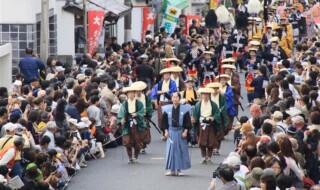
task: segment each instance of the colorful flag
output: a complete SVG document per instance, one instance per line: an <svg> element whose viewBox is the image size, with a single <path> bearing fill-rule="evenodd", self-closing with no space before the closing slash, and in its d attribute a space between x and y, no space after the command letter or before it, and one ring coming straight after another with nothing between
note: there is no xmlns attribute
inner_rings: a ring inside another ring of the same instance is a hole
<svg viewBox="0 0 320 190"><path fill-rule="evenodd" d="M144 42L147 29L148 30L153 31L154 22L156 17L156 14L153 14L150 10L149 8L143 8L143 18L142 33L142 37L141 41Z"/></svg>
<svg viewBox="0 0 320 190"><path fill-rule="evenodd" d="M166 12L163 15L162 25L161 26L165 28L166 32L170 34L170 35L174 32L175 28L176 25L179 19L179 15L181 14L181 9L174 7L168 4Z"/></svg>
<svg viewBox="0 0 320 190"><path fill-rule="evenodd" d="M88 37L87 41L88 53L90 53L92 55L96 49L97 49L100 36L103 25L104 15L105 17L105 12L103 11L88 10Z"/></svg>

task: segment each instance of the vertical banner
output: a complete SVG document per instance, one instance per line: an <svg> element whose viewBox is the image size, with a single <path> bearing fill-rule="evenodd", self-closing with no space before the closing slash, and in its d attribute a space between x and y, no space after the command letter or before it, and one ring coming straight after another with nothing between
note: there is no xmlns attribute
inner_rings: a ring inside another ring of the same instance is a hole
<svg viewBox="0 0 320 190"><path fill-rule="evenodd" d="M192 24L192 21L193 19L197 20L197 26L199 27L201 22L200 19L200 15L187 15L185 21L186 22L185 25L186 26L182 32L183 34L188 35L189 35L189 29Z"/></svg>
<svg viewBox="0 0 320 190"><path fill-rule="evenodd" d="M179 19L179 15L181 14L181 9L168 5L167 8L166 12L163 15L163 19L162 24L161 26L165 28L166 32L170 35L174 32L175 28L176 25Z"/></svg>
<svg viewBox="0 0 320 190"><path fill-rule="evenodd" d="M220 0L210 0L210 9L212 9L216 10L218 4Z"/></svg>
<svg viewBox="0 0 320 190"><path fill-rule="evenodd" d="M153 14L150 10L149 8L143 8L143 17L142 32L142 36L141 41L144 42L145 40L146 32L147 30L152 31L153 31L154 22L156 17L156 14Z"/></svg>
<svg viewBox="0 0 320 190"><path fill-rule="evenodd" d="M103 21L105 14L105 12L103 11L99 11L89 10L88 13L88 40L87 38L88 53L90 53L92 55L97 48L99 43L99 40L101 32L103 25Z"/></svg>

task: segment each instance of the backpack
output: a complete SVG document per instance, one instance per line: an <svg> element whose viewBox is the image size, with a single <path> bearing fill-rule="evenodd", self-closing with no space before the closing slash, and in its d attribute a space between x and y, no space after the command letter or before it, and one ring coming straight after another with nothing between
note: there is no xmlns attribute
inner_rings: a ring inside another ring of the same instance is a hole
<svg viewBox="0 0 320 190"><path fill-rule="evenodd" d="M240 176L235 176L235 178L241 181L245 184L245 188L246 190L250 189L250 185L247 181L247 180Z"/></svg>

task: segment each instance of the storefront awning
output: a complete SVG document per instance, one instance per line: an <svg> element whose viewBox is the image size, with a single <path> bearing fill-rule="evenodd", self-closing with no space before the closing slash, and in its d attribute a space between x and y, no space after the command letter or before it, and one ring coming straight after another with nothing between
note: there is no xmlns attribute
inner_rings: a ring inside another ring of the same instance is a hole
<svg viewBox="0 0 320 190"><path fill-rule="evenodd" d="M119 16L119 18L120 18L131 12L132 8L125 5L115 0L108 0L107 3L108 1L108 6L105 7L107 12L111 12Z"/></svg>
<svg viewBox="0 0 320 190"><path fill-rule="evenodd" d="M112 13L116 15L120 18L131 12L132 8L121 3L116 0L87 0L87 5L86 9L89 10L104 10L106 14ZM83 0L77 0L74 4L72 1L68 3L62 8L65 10L73 13L79 15L83 15Z"/></svg>

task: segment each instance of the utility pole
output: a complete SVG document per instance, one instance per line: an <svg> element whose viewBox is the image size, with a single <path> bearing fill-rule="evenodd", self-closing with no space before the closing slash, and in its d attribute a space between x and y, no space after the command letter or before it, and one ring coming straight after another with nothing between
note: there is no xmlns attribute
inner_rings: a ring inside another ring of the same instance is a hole
<svg viewBox="0 0 320 190"><path fill-rule="evenodd" d="M87 0L83 0L83 22L84 38L84 54L88 53L87 52L87 13L86 8Z"/></svg>
<svg viewBox="0 0 320 190"><path fill-rule="evenodd" d="M41 0L41 24L40 43L40 57L46 64L46 59L48 58L49 54L49 14L48 16L49 8L49 0Z"/></svg>
<svg viewBox="0 0 320 190"><path fill-rule="evenodd" d="M132 40L132 26L131 28L132 22L132 14L130 10L130 13L127 14L124 19L124 28L125 36L124 41L127 42ZM125 0L124 4L127 6L132 7L132 3L131 0Z"/></svg>

